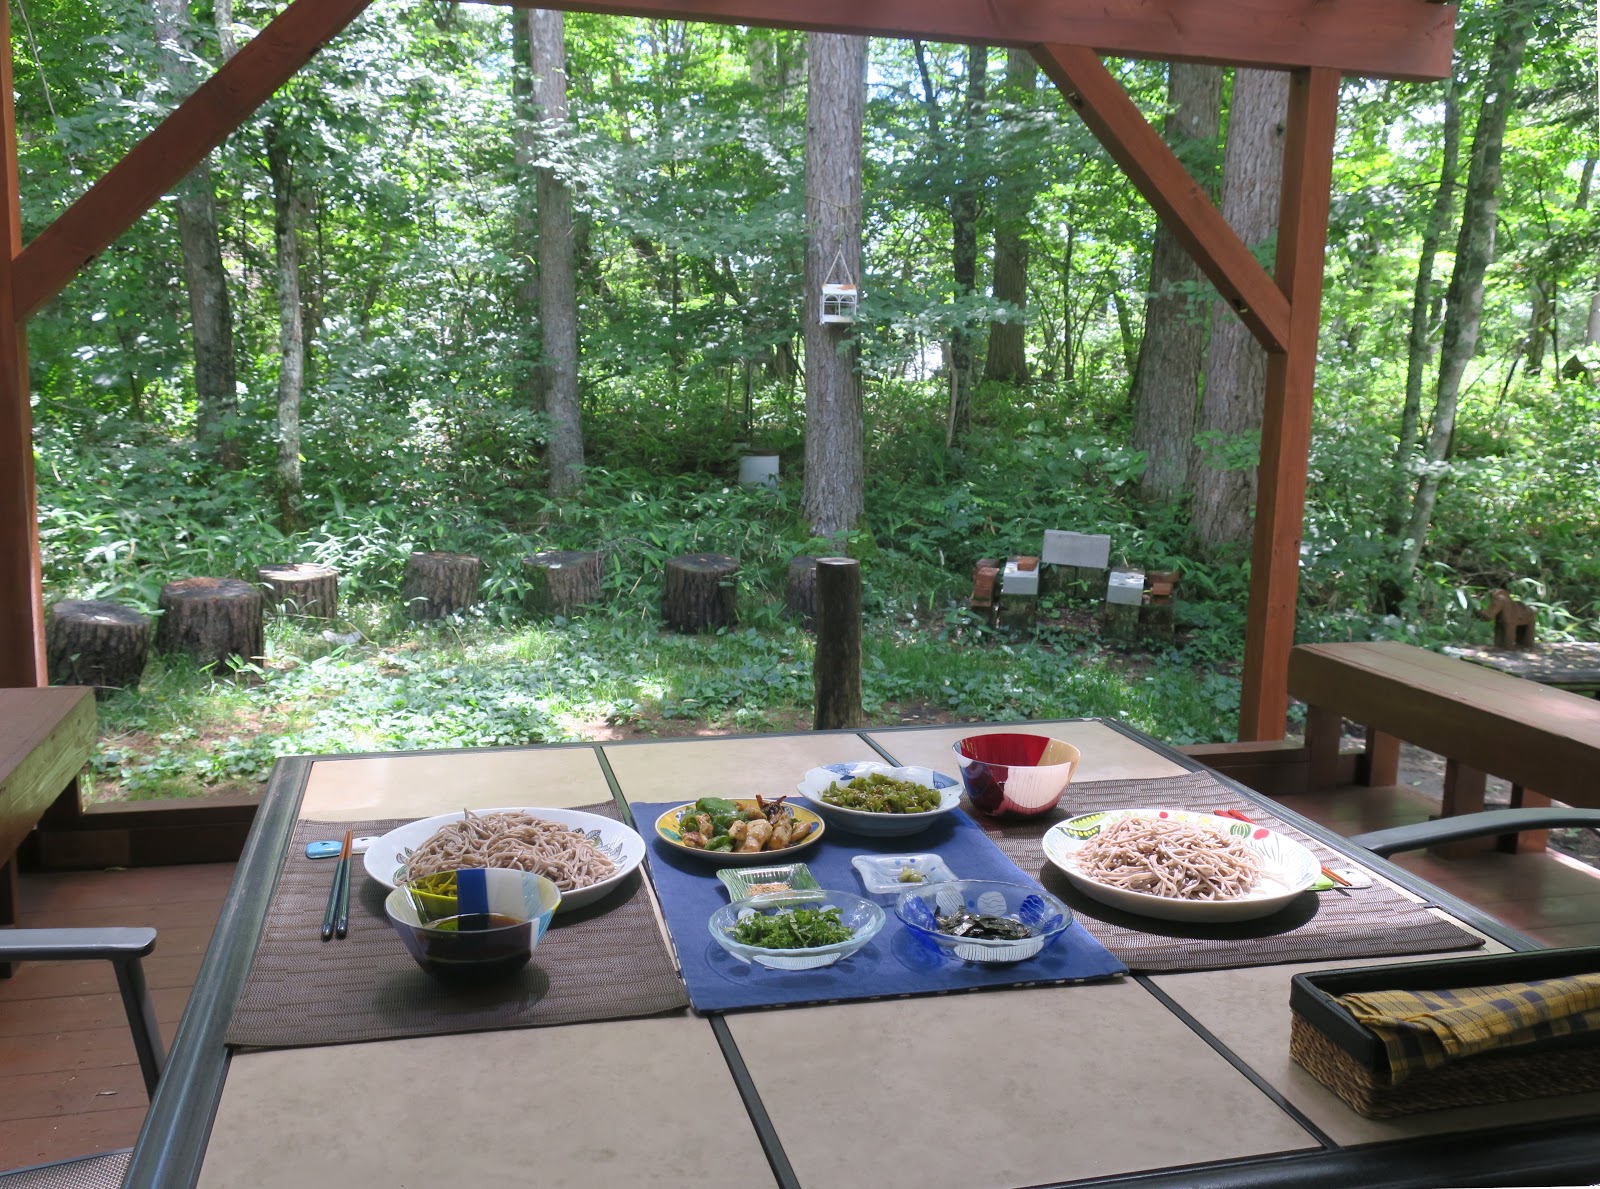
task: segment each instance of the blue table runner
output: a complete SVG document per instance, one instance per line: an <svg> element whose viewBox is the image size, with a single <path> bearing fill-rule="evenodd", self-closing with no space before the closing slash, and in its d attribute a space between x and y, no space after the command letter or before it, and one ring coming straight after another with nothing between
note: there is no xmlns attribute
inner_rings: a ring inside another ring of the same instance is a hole
<svg viewBox="0 0 1600 1189"><path fill-rule="evenodd" d="M998 988L1093 981L1126 973L1126 967L1075 921L1056 942L1034 958L1008 965L972 964L934 952L898 922L891 898L868 896L850 860L858 854L938 853L958 878L999 880L1040 886L1009 859L965 813L956 812L923 833L906 838L867 838L828 825L822 840L796 854L772 853L772 865L804 862L823 887L865 896L884 907L887 919L881 932L864 949L834 965L811 971L776 971L735 959L709 936L709 917L728 901L728 893L716 876L720 863L683 855L654 836L654 821L677 803L630 803L637 830L646 838L649 869L694 1009L702 1013Z"/></svg>

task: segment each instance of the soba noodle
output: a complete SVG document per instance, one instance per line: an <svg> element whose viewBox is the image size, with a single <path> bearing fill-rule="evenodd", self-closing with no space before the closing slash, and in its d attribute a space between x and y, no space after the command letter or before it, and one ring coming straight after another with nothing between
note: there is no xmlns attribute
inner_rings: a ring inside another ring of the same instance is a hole
<svg viewBox="0 0 1600 1189"><path fill-rule="evenodd" d="M1130 817L1113 824L1078 849L1075 856L1079 870L1089 878L1117 888L1169 898L1208 901L1237 899L1247 893L1261 874L1259 864L1244 840L1188 823L1171 820Z"/></svg>
<svg viewBox="0 0 1600 1189"><path fill-rule="evenodd" d="M538 873L555 882L563 892L584 888L611 876L616 870L615 864L591 844L581 830L565 827L521 811L481 814L466 810L464 820L443 827L412 852L405 867L407 880L461 868L507 868Z"/></svg>

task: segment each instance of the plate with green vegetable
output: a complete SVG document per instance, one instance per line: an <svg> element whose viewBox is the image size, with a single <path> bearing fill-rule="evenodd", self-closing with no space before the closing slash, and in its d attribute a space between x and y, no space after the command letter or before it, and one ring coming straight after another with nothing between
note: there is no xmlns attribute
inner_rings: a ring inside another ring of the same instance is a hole
<svg viewBox="0 0 1600 1189"><path fill-rule="evenodd" d="M737 960L777 970L799 971L829 966L857 952L874 938L885 924L885 911L877 904L852 894L821 889L735 901L714 912L709 921L710 936Z"/></svg>
<svg viewBox="0 0 1600 1189"><path fill-rule="evenodd" d="M838 763L809 770L796 788L809 806L835 827L869 837L897 837L913 835L929 828L960 805L963 787L954 778L922 766L897 767L878 762Z"/></svg>
<svg viewBox="0 0 1600 1189"><path fill-rule="evenodd" d="M747 799L705 797L662 813L655 823L656 838L674 851L713 861L722 866L770 865L778 855L788 856L814 844L824 833L825 823L819 815L806 807L788 804L786 796L768 799L759 796Z"/></svg>

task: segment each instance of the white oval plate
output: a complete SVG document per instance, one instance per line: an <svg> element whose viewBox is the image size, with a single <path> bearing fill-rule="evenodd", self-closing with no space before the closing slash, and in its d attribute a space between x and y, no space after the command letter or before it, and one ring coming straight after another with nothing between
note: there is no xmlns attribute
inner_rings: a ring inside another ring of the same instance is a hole
<svg viewBox="0 0 1600 1189"><path fill-rule="evenodd" d="M962 795L962 785L952 777L921 766L895 767L879 762L835 763L809 770L796 788L815 812L839 829L870 837L896 837L913 835L930 827L943 816L959 806ZM848 784L850 780L876 772L927 786L940 794L940 804L936 809L921 813L905 814L867 812L828 804L821 796L834 782Z"/></svg>
<svg viewBox="0 0 1600 1189"><path fill-rule="evenodd" d="M1278 911L1312 886L1320 876L1320 866L1314 855L1300 843L1267 828L1209 814L1173 809L1141 808L1082 814L1055 824L1042 838L1046 856L1083 894L1112 907L1145 916L1176 921L1221 922L1257 919ZM1245 896L1232 900L1214 901L1181 900L1108 886L1081 873L1074 857L1083 844L1107 827L1127 817L1160 818L1189 823L1227 835L1244 838L1264 870L1262 876Z"/></svg>
<svg viewBox="0 0 1600 1189"><path fill-rule="evenodd" d="M564 893L558 912L579 908L603 897L639 866L644 857L645 845L639 834L619 821L583 811L535 807L509 807L494 809L473 809L475 815L508 812L524 812L561 826L583 830L593 844L617 865L618 870L613 876L584 888ZM394 829L375 840L366 851L363 861L368 875L386 887L394 889L407 855L443 826L462 820L465 813L458 811L412 822Z"/></svg>

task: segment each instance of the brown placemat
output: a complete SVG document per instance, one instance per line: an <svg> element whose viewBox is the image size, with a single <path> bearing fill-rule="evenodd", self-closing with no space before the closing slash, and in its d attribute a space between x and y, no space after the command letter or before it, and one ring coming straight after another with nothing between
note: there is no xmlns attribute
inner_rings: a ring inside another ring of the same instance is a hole
<svg viewBox="0 0 1600 1189"><path fill-rule="evenodd" d="M1235 807L1264 826L1278 830L1307 846L1322 863L1333 865L1350 861L1230 789L1206 772L1173 777L1071 784L1056 811L1030 819L992 819L967 808L1003 853L1072 907L1085 928L1133 971L1147 973L1189 971L1322 960L1436 952L1478 948L1482 939L1436 916L1424 906L1380 883L1345 893L1330 891L1301 896L1284 910L1261 920L1203 926L1136 916L1102 904L1083 895L1043 856L1041 838L1054 822L1080 813L1123 808L1161 807L1203 812Z"/></svg>
<svg viewBox="0 0 1600 1189"><path fill-rule="evenodd" d="M359 835L380 835L410 819L328 823L302 820L297 824L249 974L225 1037L230 1046L298 1047L428 1035L534 1027L658 1014L687 1007L689 997L669 952L641 872L636 871L601 902L559 914L518 977L484 989L444 988L413 962L383 912L387 889L367 876L358 858L353 868L348 937L323 943L319 933L335 862L304 857L307 841L341 837L347 827ZM580 808L615 819L615 806L608 802Z"/></svg>

